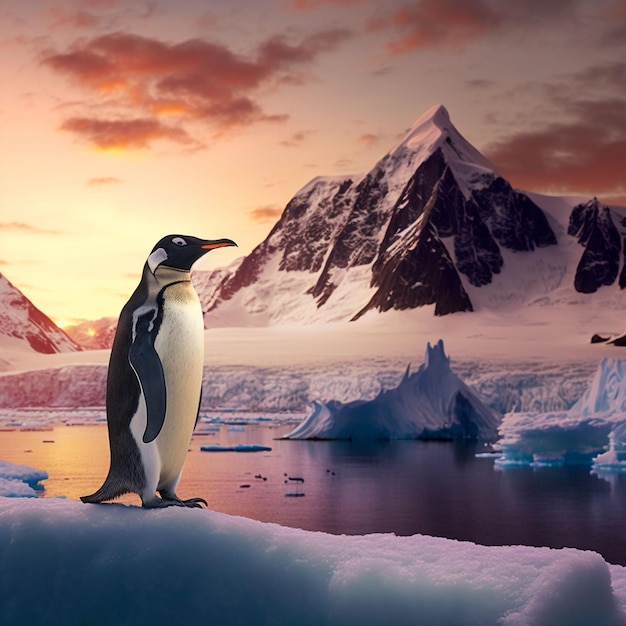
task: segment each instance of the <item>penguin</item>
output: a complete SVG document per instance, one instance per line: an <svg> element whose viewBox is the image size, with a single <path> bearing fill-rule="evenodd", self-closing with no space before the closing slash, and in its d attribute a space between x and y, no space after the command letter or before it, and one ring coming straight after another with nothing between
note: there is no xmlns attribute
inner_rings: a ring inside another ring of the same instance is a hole
<svg viewBox="0 0 626 626"><path fill-rule="evenodd" d="M206 240L184 235L170 235L161 239L153 248L144 265L141 280L120 314L109 361L106 391L106 407L110 452L110 468L103 485L93 494L80 497L84 503L98 503L116 498L126 493L138 493L144 508L159 508L171 506L200 507L207 504L203 498L180 499L176 493L188 447L198 418L201 396L204 343L204 327L200 301L191 281L190 272L193 263L210 250L237 244L229 239Z"/></svg>

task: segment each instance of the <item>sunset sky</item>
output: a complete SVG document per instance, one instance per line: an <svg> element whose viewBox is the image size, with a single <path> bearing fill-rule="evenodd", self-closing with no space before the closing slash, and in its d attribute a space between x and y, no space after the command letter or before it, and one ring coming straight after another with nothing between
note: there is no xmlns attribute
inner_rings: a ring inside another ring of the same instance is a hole
<svg viewBox="0 0 626 626"><path fill-rule="evenodd" d="M626 204L626 0L231 0L227 2L185 0L0 0L0 271L57 323L116 315L136 285L145 257L157 240L168 232L236 240L240 248L214 250L198 266L205 269L225 265L251 249L265 237L290 198L314 176L366 171L396 143L413 121L432 105L444 103L460 133L491 159L516 187L549 193L597 195L605 201Z"/></svg>

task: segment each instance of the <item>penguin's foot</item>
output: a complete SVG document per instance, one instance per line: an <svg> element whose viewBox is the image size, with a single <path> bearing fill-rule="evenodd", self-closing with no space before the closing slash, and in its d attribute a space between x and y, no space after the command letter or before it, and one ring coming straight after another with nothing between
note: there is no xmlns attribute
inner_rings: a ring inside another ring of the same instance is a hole
<svg viewBox="0 0 626 626"><path fill-rule="evenodd" d="M203 503L205 507L209 507L207 501L202 498L193 498L185 500L182 500L176 496L164 496L161 498L155 497L148 501L144 501L142 504L143 508L164 508L172 506L175 506L191 508L202 508Z"/></svg>
<svg viewBox="0 0 626 626"><path fill-rule="evenodd" d="M205 499L198 497L192 498L186 500L180 501L185 507L194 508L202 508L202 503L206 507L208 507L208 503Z"/></svg>

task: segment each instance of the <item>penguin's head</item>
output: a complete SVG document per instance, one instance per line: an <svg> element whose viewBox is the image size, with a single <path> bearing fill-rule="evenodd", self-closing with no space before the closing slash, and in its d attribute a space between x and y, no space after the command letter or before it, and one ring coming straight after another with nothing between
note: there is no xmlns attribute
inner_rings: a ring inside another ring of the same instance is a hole
<svg viewBox="0 0 626 626"><path fill-rule="evenodd" d="M168 235L160 240L154 247L146 262L150 270L154 274L160 265L179 270L189 271L194 263L202 256L212 249L238 245L230 239L206 240L191 236L183 235Z"/></svg>

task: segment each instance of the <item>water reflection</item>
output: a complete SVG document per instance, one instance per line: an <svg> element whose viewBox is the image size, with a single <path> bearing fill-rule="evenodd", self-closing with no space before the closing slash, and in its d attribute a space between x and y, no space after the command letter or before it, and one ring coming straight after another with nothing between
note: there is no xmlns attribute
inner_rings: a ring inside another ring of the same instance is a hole
<svg viewBox="0 0 626 626"><path fill-rule="evenodd" d="M610 482L590 473L586 467L494 469L493 460L474 457L482 449L471 443L398 441L384 442L315 442L274 440L289 431L291 426L250 425L236 431L225 426L193 438L178 493L182 497L204 496L214 510L311 530L350 534L390 532L405 536L418 533L472 541L488 545L519 544L559 547L569 546L600 551L610 562L626 564L626 545L620 540L623 521L626 517L626 476L616 476ZM104 426L58 427L52 433L0 432L0 459L44 468L51 475L46 484L45 496L63 495L74 499L99 487L108 469L108 440ZM200 446L208 443L268 445L271 452L245 453L226 452L212 453L200 452ZM297 499L284 496L297 488L287 477L302 477L305 482L297 487L306 495ZM124 502L139 504L138 496L125 496ZM54 439L54 444L43 443L44 439Z"/></svg>

